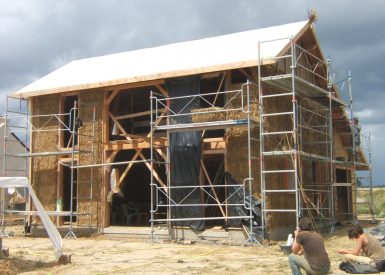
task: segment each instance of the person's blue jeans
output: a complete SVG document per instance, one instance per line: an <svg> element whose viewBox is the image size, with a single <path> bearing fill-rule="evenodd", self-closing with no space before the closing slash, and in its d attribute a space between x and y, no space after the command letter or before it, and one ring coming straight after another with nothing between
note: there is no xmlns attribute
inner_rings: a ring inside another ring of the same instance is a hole
<svg viewBox="0 0 385 275"><path fill-rule="evenodd" d="M306 274L312 274L317 275L328 274L330 269L330 267L322 269L312 269L305 257L291 253L288 257L290 267L293 275L302 275L301 270L302 269L306 270Z"/></svg>

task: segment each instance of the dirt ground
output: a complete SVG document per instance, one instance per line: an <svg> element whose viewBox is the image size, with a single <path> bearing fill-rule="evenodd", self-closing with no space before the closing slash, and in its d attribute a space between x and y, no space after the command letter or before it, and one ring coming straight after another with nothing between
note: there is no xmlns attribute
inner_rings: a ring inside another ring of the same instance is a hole
<svg viewBox="0 0 385 275"><path fill-rule="evenodd" d="M290 274L287 257L280 249L279 244L272 244L267 247L233 246L213 244L200 244L152 243L141 241L133 241L122 238L110 238L103 236L99 236L91 238L67 239L63 240L65 254L72 254L72 263L65 265L56 265L53 249L49 239L17 236L3 239L3 246L10 248L10 257L6 259L0 259L0 274L182 274ZM332 264L333 274L346 274L338 270L338 265L344 259L336 251L340 248L353 248L355 243L346 237L346 228L339 228L335 234L325 236L325 242Z"/></svg>

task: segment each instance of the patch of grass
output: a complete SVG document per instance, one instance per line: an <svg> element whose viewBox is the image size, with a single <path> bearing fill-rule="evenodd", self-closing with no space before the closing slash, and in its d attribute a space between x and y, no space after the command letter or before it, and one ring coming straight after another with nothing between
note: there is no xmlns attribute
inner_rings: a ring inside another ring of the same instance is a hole
<svg viewBox="0 0 385 275"><path fill-rule="evenodd" d="M373 191L373 207L375 216L381 218L385 217L385 188L374 188ZM369 202L371 202L370 193L367 189L360 189L357 194L357 199L360 199ZM358 204L357 207L358 214L365 214L369 213L369 205L367 204Z"/></svg>
<svg viewBox="0 0 385 275"><path fill-rule="evenodd" d="M39 257L39 258L36 263L36 268L41 268L45 267L45 260Z"/></svg>

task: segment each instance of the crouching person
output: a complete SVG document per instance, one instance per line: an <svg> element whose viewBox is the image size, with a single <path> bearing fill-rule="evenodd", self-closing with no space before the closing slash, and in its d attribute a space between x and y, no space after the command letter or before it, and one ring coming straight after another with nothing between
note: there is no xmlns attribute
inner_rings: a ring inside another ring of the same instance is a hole
<svg viewBox="0 0 385 275"><path fill-rule="evenodd" d="M294 232L295 237L292 246L292 254L290 254L288 258L290 267L293 275L297 275L302 274L301 269L305 270L306 274L328 274L330 270L330 261L327 253L325 247L323 239L321 235L315 232L311 231L311 222L309 218L304 217L300 220L299 225L299 229Z"/></svg>
<svg viewBox="0 0 385 275"><path fill-rule="evenodd" d="M348 232L348 237L355 240L355 248L351 250L344 249L338 250L338 253L343 254L347 262L354 262L368 264L374 266L379 263L385 260L385 253L379 241L372 235L368 233L364 233L360 225L353 225Z"/></svg>

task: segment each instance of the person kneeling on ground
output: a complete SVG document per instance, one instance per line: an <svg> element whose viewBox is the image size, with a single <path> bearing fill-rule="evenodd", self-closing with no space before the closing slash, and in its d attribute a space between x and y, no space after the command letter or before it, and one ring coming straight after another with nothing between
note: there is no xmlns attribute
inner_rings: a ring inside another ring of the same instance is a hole
<svg viewBox="0 0 385 275"><path fill-rule="evenodd" d="M311 222L309 218L305 217L300 220L299 225L299 230L294 231L294 240L292 246L292 251L293 253L288 256L289 264L293 275L297 275L302 274L300 269L304 269L307 274L328 274L330 270L330 261L327 253L325 247L322 236L315 232L311 231ZM301 256L302 252L304 252L304 256Z"/></svg>
<svg viewBox="0 0 385 275"><path fill-rule="evenodd" d="M356 243L355 249L351 250L343 249L338 250L338 253L343 254L347 262L353 262L369 264L374 266L381 261L385 260L385 253L379 241L372 235L368 233L364 233L360 225L353 225L348 232L349 239L354 239Z"/></svg>

